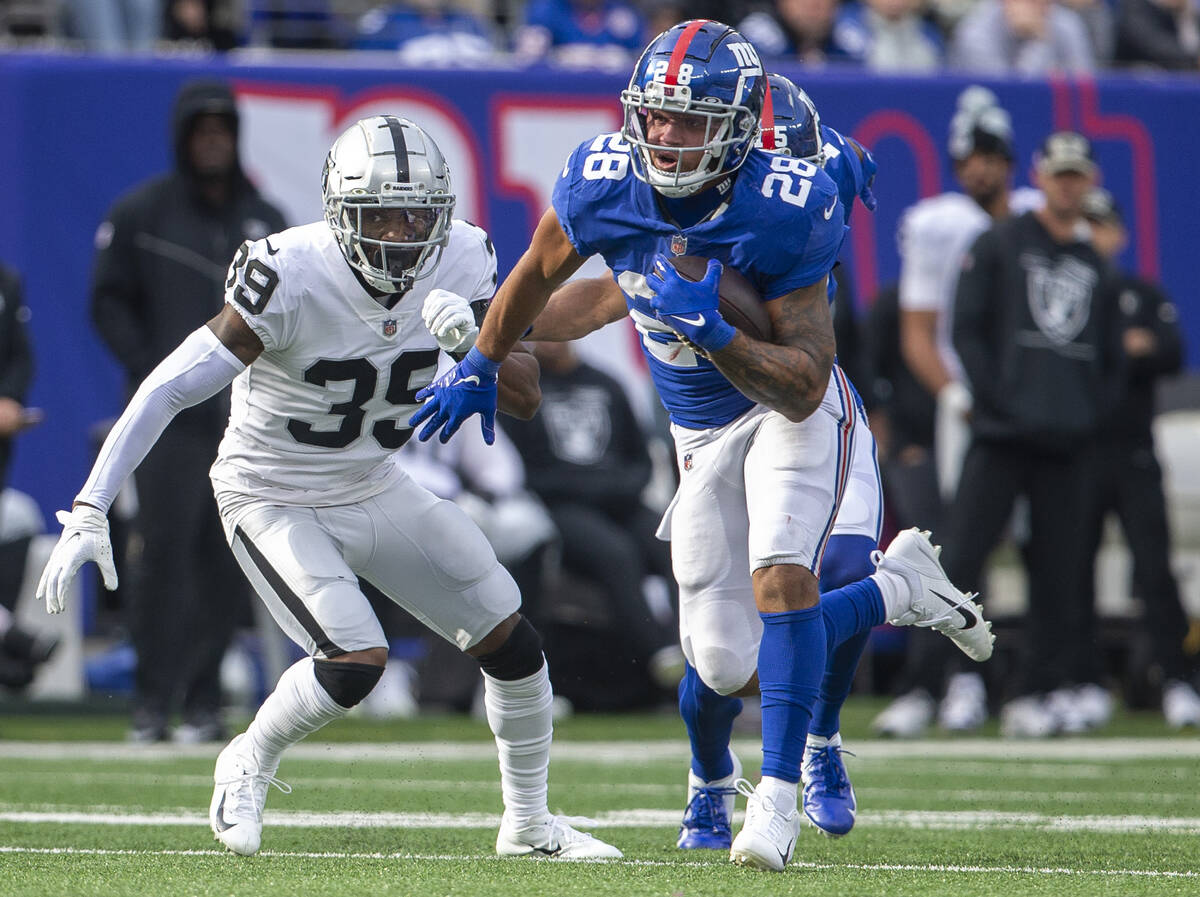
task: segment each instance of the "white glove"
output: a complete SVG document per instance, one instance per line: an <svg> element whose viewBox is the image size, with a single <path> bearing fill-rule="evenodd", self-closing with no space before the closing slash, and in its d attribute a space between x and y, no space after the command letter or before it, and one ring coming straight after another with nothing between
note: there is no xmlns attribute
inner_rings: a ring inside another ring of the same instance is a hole
<svg viewBox="0 0 1200 897"><path fill-rule="evenodd" d="M943 501L951 502L956 494L963 463L971 438L969 415L973 405L973 398L966 385L958 381L949 381L938 393L936 398L935 451L939 488Z"/></svg>
<svg viewBox="0 0 1200 897"><path fill-rule="evenodd" d="M101 571L105 587L110 590L115 590L118 584L106 515L96 508L86 505L80 505L72 511L57 511L56 518L65 527L42 573L36 592L37 601L45 601L48 613L57 614L64 610L69 587L80 567L89 561L94 561Z"/></svg>
<svg viewBox="0 0 1200 897"><path fill-rule="evenodd" d="M439 288L431 291L423 304L422 317L431 334L435 337L441 349L448 353L464 353L473 346L479 331L475 321L475 316L467 299L453 292Z"/></svg>

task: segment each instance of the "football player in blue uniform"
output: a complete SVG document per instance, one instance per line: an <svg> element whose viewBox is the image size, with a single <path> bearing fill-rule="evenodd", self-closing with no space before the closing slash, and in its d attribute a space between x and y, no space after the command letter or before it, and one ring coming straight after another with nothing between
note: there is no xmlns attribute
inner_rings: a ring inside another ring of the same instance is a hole
<svg viewBox="0 0 1200 897"><path fill-rule="evenodd" d="M730 846L732 861L780 872L792 854L800 825L796 793L806 736L825 666L828 619L836 630L831 643L887 620L934 626L979 660L991 654L992 636L978 606L947 581L926 534L908 530L891 544L871 576L827 596L838 612L823 611L817 576L849 471L857 419L850 387L836 365L826 282L844 237L843 208L829 175L805 160L756 149L765 85L759 54L738 32L717 22L695 20L675 26L651 41L622 96L624 129L585 142L570 155L529 248L500 288L474 347L457 366L417 395L427 402L411 419L421 438L449 439L468 417L480 413L485 439L492 437L497 366L537 318L532 337L574 338L628 313L638 329L653 381L671 418L681 482L659 532L672 542L673 569L680 588L681 642L690 667L680 687L680 704L693 746L688 815L703 804L711 821L728 823L735 788L748 798L746 822ZM552 293L594 253L605 258L621 289L618 308L606 301L575 320L545 308ZM725 263L743 273L762 295L773 331L769 342L737 331L718 312L718 282ZM763 765L757 788L740 778L740 765L727 746L742 695L758 688L762 695ZM670 254L708 257L707 275L697 283L682 278L670 263Z"/></svg>
<svg viewBox="0 0 1200 897"><path fill-rule="evenodd" d="M841 756L840 711L849 693L871 630L865 629L848 636L840 645L829 645L825 671L809 731L802 771L802 807L807 818L825 834L835 837L847 834L854 825L857 807L855 794ZM878 166L869 152L856 141L821 123L817 109L807 93L786 77L771 72L764 105L760 143L763 149L801 159L821 168L834 180L848 223L857 199L873 212L876 202L870 188ZM820 568L820 589L825 594L868 576L873 571L872 554L877 549L882 526L883 496L874 441L858 392L853 393L859 418L849 480ZM829 299L832 304L836 289L832 272L829 278Z"/></svg>

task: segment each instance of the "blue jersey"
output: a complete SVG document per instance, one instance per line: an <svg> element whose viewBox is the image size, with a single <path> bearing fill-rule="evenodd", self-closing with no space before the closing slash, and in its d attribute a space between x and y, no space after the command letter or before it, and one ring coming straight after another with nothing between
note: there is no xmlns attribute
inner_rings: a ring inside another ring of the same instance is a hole
<svg viewBox="0 0 1200 897"><path fill-rule="evenodd" d="M674 332L654 316L645 279L656 253L715 258L743 274L767 302L819 281L833 268L845 234L844 215L835 185L824 172L804 160L753 150L737 173L720 208L706 220L687 228L676 227L660 210L653 188L634 177L629 164L629 146L616 134L606 134L581 144L570 156L553 191L553 207L576 251L582 256L601 255L612 270L625 295L630 314L642 337L642 348L659 395L673 422L695 430L724 425L754 405L710 363L682 343Z"/></svg>
<svg viewBox="0 0 1200 897"><path fill-rule="evenodd" d="M848 224L857 196L868 209L873 211L875 207L875 198L869 189L878 168L871 154L857 142L822 124L820 128L823 147L826 158L824 169L837 186L839 197L845 209L845 216ZM862 153L861 159L858 150Z"/></svg>

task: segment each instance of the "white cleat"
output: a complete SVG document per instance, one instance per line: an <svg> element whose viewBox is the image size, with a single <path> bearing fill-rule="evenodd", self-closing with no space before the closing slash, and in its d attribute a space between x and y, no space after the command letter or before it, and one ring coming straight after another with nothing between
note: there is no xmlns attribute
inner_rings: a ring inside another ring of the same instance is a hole
<svg viewBox="0 0 1200 897"><path fill-rule="evenodd" d="M1003 738L1048 738L1059 733L1059 719L1047 708L1045 700L1033 695L1028 695L1011 700L1000 709L1000 733Z"/></svg>
<svg viewBox="0 0 1200 897"><path fill-rule="evenodd" d="M899 696L874 718L870 726L876 734L883 737L904 738L918 738L924 735L933 721L937 705L925 689L918 688Z"/></svg>
<svg viewBox="0 0 1200 897"><path fill-rule="evenodd" d="M797 809L786 815L778 811L770 799L759 794L747 780L742 779L737 782L737 790L748 798L744 825L733 841L730 853L730 860L737 865L768 871L782 872L793 854L803 818Z"/></svg>
<svg viewBox="0 0 1200 897"><path fill-rule="evenodd" d="M1164 685L1162 705L1163 713L1167 725L1173 729L1179 729L1187 726L1200 727L1200 696L1189 682L1175 679L1169 681Z"/></svg>
<svg viewBox="0 0 1200 897"><path fill-rule="evenodd" d="M210 824L216 839L234 853L250 857L259 851L261 841L263 809L268 785L275 785L282 793L291 793L291 787L261 769L250 754L239 750L244 734L235 737L221 752L217 758L214 775L215 787L210 807Z"/></svg>
<svg viewBox="0 0 1200 897"><path fill-rule="evenodd" d="M950 675L945 696L939 705L938 714L938 726L947 732L967 732L979 729L986 723L988 716L986 689L982 675L975 672L964 672Z"/></svg>
<svg viewBox="0 0 1200 897"><path fill-rule="evenodd" d="M576 830L572 824L586 824L590 821L580 817L550 816L542 822L519 829L511 825L507 812L503 817L496 844L496 852L502 856L537 856L568 860L617 859L624 856L619 849L596 838L590 834Z"/></svg>
<svg viewBox="0 0 1200 897"><path fill-rule="evenodd" d="M929 532L912 528L897 534L885 552L873 551L872 558L878 568L900 575L909 585L911 598L909 608L888 621L895 626L913 625L932 628L946 635L972 660L985 661L991 657L995 638L991 631L991 623L984 619L982 606L974 601L979 595L962 593L949 581L939 561L940 548L932 545Z"/></svg>

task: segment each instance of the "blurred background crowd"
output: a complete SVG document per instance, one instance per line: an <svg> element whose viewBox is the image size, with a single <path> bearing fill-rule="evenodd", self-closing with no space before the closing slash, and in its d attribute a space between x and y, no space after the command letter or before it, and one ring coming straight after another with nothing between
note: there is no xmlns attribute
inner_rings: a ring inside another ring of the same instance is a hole
<svg viewBox="0 0 1200 897"><path fill-rule="evenodd" d="M860 66L880 72L925 73L943 70L1031 75L1058 73L1083 74L1118 68L1150 68L1194 72L1200 65L1200 7L1195 0L812 0L694 0L412 0L406 3L381 3L374 0L6 0L0 7L4 30L12 41L61 43L111 53L173 47L227 51L252 48L350 50L397 54L407 63L449 66L524 65L545 61L567 66L625 68L652 36L685 18L710 17L735 25L768 60L791 59L810 65Z"/></svg>

